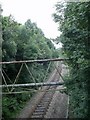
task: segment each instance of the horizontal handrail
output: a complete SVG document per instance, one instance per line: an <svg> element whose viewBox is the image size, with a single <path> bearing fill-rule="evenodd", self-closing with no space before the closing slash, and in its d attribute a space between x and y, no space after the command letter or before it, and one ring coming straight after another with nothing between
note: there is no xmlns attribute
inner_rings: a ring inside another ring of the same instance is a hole
<svg viewBox="0 0 90 120"><path fill-rule="evenodd" d="M38 63L42 62L55 61L61 61L70 60L67 58L55 58L53 59L43 59L31 60L18 61L14 61L4 62L0 62L0 66L2 64L10 64L23 63L32 63L37 62Z"/></svg>
<svg viewBox="0 0 90 120"><path fill-rule="evenodd" d="M14 84L4 85L0 85L0 89L2 86L2 88L9 87L34 87L39 86L37 87L44 86L48 86L59 85L63 85L65 83L63 82L48 82L44 83L46 82L42 83L43 82L39 83L33 83L21 84Z"/></svg>

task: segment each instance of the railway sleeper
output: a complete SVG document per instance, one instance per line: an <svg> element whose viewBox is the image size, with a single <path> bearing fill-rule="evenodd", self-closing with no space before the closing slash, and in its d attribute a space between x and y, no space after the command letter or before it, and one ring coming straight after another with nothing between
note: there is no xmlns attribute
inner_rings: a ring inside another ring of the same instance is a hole
<svg viewBox="0 0 90 120"><path fill-rule="evenodd" d="M45 107L39 104L38 106L37 104L37 108L40 108L45 109Z"/></svg>
<svg viewBox="0 0 90 120"><path fill-rule="evenodd" d="M43 112L39 111L41 112L34 112L32 116L37 115L43 115L45 113Z"/></svg>
<svg viewBox="0 0 90 120"><path fill-rule="evenodd" d="M40 112L38 111L43 112L47 109L45 108L38 108L33 112Z"/></svg>
<svg viewBox="0 0 90 120"><path fill-rule="evenodd" d="M31 118L43 118L43 115L34 115L36 116L32 115Z"/></svg>
<svg viewBox="0 0 90 120"><path fill-rule="evenodd" d="M37 108L35 111L36 112L44 112L46 110L44 109Z"/></svg>
<svg viewBox="0 0 90 120"><path fill-rule="evenodd" d="M46 110L41 111L43 110L38 110L40 111L36 111L32 114L31 118L34 117L32 118L43 117L44 115Z"/></svg>

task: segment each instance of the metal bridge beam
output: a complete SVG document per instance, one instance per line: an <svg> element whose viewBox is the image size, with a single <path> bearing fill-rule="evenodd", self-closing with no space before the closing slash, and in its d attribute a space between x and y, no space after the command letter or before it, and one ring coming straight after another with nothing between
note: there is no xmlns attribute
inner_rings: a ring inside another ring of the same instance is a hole
<svg viewBox="0 0 90 120"><path fill-rule="evenodd" d="M63 82L47 82L45 83L34 83L22 84L16 84L12 85L14 84L4 85L0 85L0 88L11 87L34 87L39 86L37 87L44 86L52 86L57 85L55 86L62 85L65 83Z"/></svg>
<svg viewBox="0 0 90 120"><path fill-rule="evenodd" d="M35 63L33 62L41 63L51 61L60 61L71 60L67 58L65 59L61 58L63 59L59 58L55 58L53 59L46 59L36 60L32 60L20 61L14 61L4 62L0 62L0 64L11 64L15 63L13 64L20 63Z"/></svg>

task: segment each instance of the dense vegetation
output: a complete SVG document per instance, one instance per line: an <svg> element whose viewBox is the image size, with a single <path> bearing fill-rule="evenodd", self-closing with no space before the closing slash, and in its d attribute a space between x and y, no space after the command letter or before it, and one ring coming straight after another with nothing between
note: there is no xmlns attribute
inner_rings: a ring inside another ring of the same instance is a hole
<svg viewBox="0 0 90 120"><path fill-rule="evenodd" d="M11 61L37 59L44 59L58 57L57 51L56 50L50 39L47 39L44 35L41 29L37 27L37 25L29 20L26 21L24 25L21 24L15 21L15 20L11 15L6 17L1 16L2 22L2 39L3 37L2 46L2 61ZM7 120L10 118L15 116L22 107L23 109L24 104L29 100L33 93L31 92L28 94L19 94L3 95L2 104L2 108L3 114L2 114L4 119ZM38 63L28 64L29 69L36 80L36 82L40 82L43 80L44 76L46 73L49 63L48 62L46 63L42 63L36 64ZM2 67L3 69L10 79L10 80L8 79L6 75L5 76L5 77L7 84L12 84L10 83L14 82L15 77L17 74L21 66L21 64L12 64L8 65L3 65ZM24 65L21 73L17 82L17 84L22 83L28 83L33 82L32 80L32 76L30 76L25 68L25 66ZM20 88L16 89L19 91L22 89ZM49 72L50 74L51 69L50 67L48 74ZM3 89L4 93L6 90L7 89ZM5 84L5 82L3 79L3 84Z"/></svg>
<svg viewBox="0 0 90 120"><path fill-rule="evenodd" d="M65 80L67 88L68 93L70 97L70 113L69 117L76 118L90 118L89 103L90 99L89 94L90 86L89 82L90 78L89 72L90 74L90 22L89 24L90 16L90 2L72 2L64 3L58 2L56 5L56 12L57 13L53 14L55 22L58 22L59 24L59 29L62 33L62 35L56 39L58 42L62 42L63 44L63 48L64 53L67 57L71 59L68 63L70 70L70 77L66 80Z"/></svg>

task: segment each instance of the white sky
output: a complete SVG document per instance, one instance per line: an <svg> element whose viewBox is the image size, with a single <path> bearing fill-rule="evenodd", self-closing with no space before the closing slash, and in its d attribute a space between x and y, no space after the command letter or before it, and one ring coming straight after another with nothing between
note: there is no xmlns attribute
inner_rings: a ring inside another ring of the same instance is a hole
<svg viewBox="0 0 90 120"><path fill-rule="evenodd" d="M14 15L15 20L23 24L23 23L27 21L27 19L31 19L31 21L36 23L39 28L41 28L47 38L57 38L55 37L59 36L60 32L58 30L58 24L56 24L53 20L52 14L55 12L55 8L54 5L58 2L56 1L61 1L59 0L1 0L1 2L0 2L2 6L3 12L2 14L5 16L9 16L11 14L13 17Z"/></svg>

